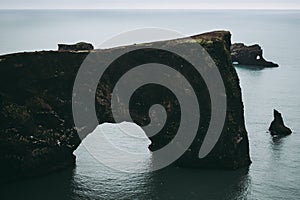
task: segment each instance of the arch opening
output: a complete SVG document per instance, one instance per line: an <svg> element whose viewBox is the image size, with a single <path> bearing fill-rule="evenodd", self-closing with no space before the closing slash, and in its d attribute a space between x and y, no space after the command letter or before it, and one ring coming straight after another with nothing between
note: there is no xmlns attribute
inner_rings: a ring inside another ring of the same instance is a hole
<svg viewBox="0 0 300 200"><path fill-rule="evenodd" d="M128 172L130 171L141 172L150 170L150 167L152 159L152 154L148 147L151 143L148 137L141 127L134 123L128 122L123 122L119 123L104 123L96 127L96 129L85 138L82 141L78 148L74 152L77 158L77 165L86 165L90 163L93 163L100 166L105 166L118 171L123 171Z"/></svg>

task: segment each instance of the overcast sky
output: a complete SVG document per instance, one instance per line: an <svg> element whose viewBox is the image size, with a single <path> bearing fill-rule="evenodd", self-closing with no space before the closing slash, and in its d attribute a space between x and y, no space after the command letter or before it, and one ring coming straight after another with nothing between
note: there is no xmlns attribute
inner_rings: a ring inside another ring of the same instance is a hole
<svg viewBox="0 0 300 200"><path fill-rule="evenodd" d="M191 9L189 8L196 9L252 9L300 9L300 0L46 0L0 0L0 9L110 9L125 8L138 9L136 8L147 9L155 8L164 9Z"/></svg>

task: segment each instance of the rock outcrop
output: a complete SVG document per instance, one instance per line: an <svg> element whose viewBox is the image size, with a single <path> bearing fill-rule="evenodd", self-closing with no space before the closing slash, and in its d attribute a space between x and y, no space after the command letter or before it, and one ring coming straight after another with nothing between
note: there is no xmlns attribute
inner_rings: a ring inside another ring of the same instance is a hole
<svg viewBox="0 0 300 200"><path fill-rule="evenodd" d="M285 126L283 120L281 113L274 109L274 120L272 121L270 126L269 129L271 135L282 136L290 135L292 133L291 129Z"/></svg>
<svg viewBox="0 0 300 200"><path fill-rule="evenodd" d="M80 51L87 50L89 51L94 49L93 45L89 43L81 42L74 44L69 45L71 44L58 44L58 50L61 51Z"/></svg>
<svg viewBox="0 0 300 200"><path fill-rule="evenodd" d="M72 114L72 93L74 81L79 68L89 52L83 51L76 52L70 51L42 51L38 52L20 53L0 56L0 180L4 181L19 177L30 176L50 172L74 164L74 157L73 152L81 142L76 130ZM197 94L202 95L199 102L201 109L201 120L196 138L188 151L178 160L177 164L183 166L236 169L250 164L248 136L245 127L243 106L238 76L232 64L230 56L231 34L225 31L219 31L199 35L192 37L206 49L218 67L226 89L227 107L226 119L221 136L212 151L203 159L198 159L198 153L209 125L211 113L209 99L206 88L205 83L190 71L192 85L196 85ZM178 127L180 111L177 102L172 100L173 96L167 91L161 95L157 95L161 89L163 93L165 88L147 87L150 94L142 93L152 98L142 98L143 104L132 104L131 113L134 120L139 126L149 123L148 108L155 103L159 103L166 108L168 119L162 133L150 138L152 143L149 149L156 150L168 143L174 136ZM150 44L143 44L145 49L137 52L138 59L125 58L120 62L114 62L104 80L98 84L95 100L98 120L100 124L106 122L114 122L111 109L111 94L116 80L127 70L127 66L139 66L150 59L164 58L164 53L158 54L152 52ZM178 70L188 69L188 63L180 64L174 54L172 59L162 59L165 65L178 67ZM118 50L118 48L94 51L90 53L99 53L104 57ZM179 47L189 40L184 39L167 41L166 45L174 45ZM193 54L193 48L189 52ZM121 48L132 48L129 46Z"/></svg>
<svg viewBox="0 0 300 200"><path fill-rule="evenodd" d="M257 44L249 46L244 45L246 44L240 43L236 43L231 45L231 57L233 62L238 64L239 65L249 65L261 67L278 67L278 64L272 63L274 62L266 61L263 57L263 51L261 47Z"/></svg>

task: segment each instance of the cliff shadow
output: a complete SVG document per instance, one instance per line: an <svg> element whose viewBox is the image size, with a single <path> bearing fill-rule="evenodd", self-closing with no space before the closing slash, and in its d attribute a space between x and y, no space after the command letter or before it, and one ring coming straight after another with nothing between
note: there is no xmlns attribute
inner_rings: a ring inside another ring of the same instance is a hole
<svg viewBox="0 0 300 200"><path fill-rule="evenodd" d="M13 200L22 199L41 200L39 199L51 200L55 199L64 200L70 200L73 195L73 189L72 189L75 166L73 166L60 171L43 176L37 177L33 177L16 181L6 183L1 186L0 191L1 195L1 199L5 200L8 199Z"/></svg>
<svg viewBox="0 0 300 200"><path fill-rule="evenodd" d="M152 197L154 199L243 199L247 196L251 182L248 172L248 168L245 168L234 171L216 170L206 170L178 168L170 167L163 170L153 173L152 179L153 183L152 184L153 188Z"/></svg>

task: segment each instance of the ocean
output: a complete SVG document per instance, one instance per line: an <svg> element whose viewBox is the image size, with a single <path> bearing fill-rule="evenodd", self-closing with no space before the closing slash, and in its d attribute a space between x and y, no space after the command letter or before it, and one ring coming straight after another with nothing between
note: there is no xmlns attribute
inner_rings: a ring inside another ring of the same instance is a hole
<svg viewBox="0 0 300 200"><path fill-rule="evenodd" d="M150 166L151 154L147 148L149 141L139 127L129 123L101 125L87 138L83 142L74 153L77 157L76 167L47 175L9 183L1 186L0 193L1 199L110 199L229 199L272 199L299 199L300 193L300 89L300 38L300 11L274 10L0 10L0 54L28 51L45 50L57 50L57 43L74 43L80 41L91 42L96 46L115 35L130 30L148 27L155 27L174 30L185 35L191 35L214 30L229 30L232 34L232 42L242 42L248 44L258 43L262 46L265 58L279 64L280 68L264 69L251 69L244 67L236 67L240 81L245 109L245 120L250 142L250 154L253 162L249 168L234 171L191 169L170 167L155 172L141 173L128 173L111 169L95 159L89 152L85 145L92 144L101 146L101 141L97 141L97 133L101 132L106 135L122 149L129 152L138 152L138 161L118 156L116 152L106 151L98 152L110 156L111 162L115 162L120 166L128 167L137 171L142 171ZM286 125L292 129L293 134L284 138L272 138L267 131L273 117L273 109L278 109L283 115ZM124 133L129 132L139 137L139 143Z"/></svg>

